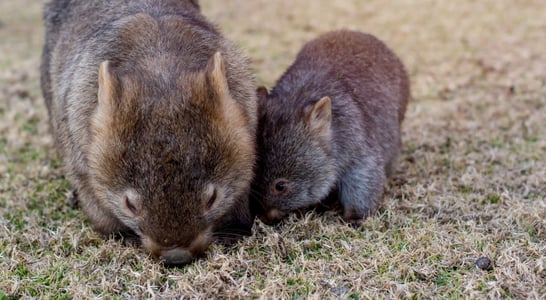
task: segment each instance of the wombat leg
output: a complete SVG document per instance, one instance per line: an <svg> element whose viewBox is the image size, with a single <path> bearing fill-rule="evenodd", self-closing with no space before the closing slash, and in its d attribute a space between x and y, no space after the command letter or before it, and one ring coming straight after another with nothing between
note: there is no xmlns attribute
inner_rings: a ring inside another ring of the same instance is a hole
<svg viewBox="0 0 546 300"><path fill-rule="evenodd" d="M255 216L250 209L250 205L247 200L242 200L216 224L213 234L216 243L226 246L230 246L234 244L245 236L248 236L252 234L252 228Z"/></svg>
<svg viewBox="0 0 546 300"><path fill-rule="evenodd" d="M100 233L105 237L109 238L113 235L119 234L124 235L127 233L132 233L132 230L125 225L110 211L102 207L95 201L85 201L86 199L82 197L83 201L79 201L79 205L86 214L91 223L93 228Z"/></svg>
<svg viewBox="0 0 546 300"><path fill-rule="evenodd" d="M386 177L391 177L394 173L396 169L398 161L397 162L397 157L394 157L394 158L388 161L385 167Z"/></svg>
<svg viewBox="0 0 546 300"><path fill-rule="evenodd" d="M134 232L130 230L126 231L116 232L106 237L108 238L112 237L116 240L118 240L123 244L127 246L131 246L138 247L142 245L142 243L139 235Z"/></svg>
<svg viewBox="0 0 546 300"><path fill-rule="evenodd" d="M359 167L353 169L346 173L341 179L339 183L339 198L343 208L343 215L344 219L355 227L359 227L362 223L363 219L376 211L383 192L383 186L385 179L384 167L374 164L373 166Z"/></svg>
<svg viewBox="0 0 546 300"><path fill-rule="evenodd" d="M73 209L77 209L78 207L78 194L76 189L75 188L71 190L65 195L67 196L66 201L67 205L71 208Z"/></svg>
<svg viewBox="0 0 546 300"><path fill-rule="evenodd" d="M396 169L398 162L398 157L400 153L400 147L401 143L400 138L396 146L391 149L391 154L389 158L387 158L387 162L385 166L386 177L391 177L396 170Z"/></svg>
<svg viewBox="0 0 546 300"><path fill-rule="evenodd" d="M107 237L112 234L117 234L126 235L125 232L130 237L133 232L129 229L120 221L116 218L108 211L100 207L94 202L90 201L86 202L79 202L79 194L77 189L75 187L67 193L66 204L73 209L80 207L87 213L95 229Z"/></svg>

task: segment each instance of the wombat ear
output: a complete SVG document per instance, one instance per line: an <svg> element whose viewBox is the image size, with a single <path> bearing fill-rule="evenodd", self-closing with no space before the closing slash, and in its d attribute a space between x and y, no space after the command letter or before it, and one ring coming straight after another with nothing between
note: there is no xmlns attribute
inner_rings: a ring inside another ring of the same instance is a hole
<svg viewBox="0 0 546 300"><path fill-rule="evenodd" d="M324 132L324 131L329 129L331 124L332 115L331 106L331 101L330 97L326 96L321 99L315 104L313 105L312 109L307 112L306 116L306 120L309 127L314 131Z"/></svg>
<svg viewBox="0 0 546 300"><path fill-rule="evenodd" d="M221 53L217 51L213 56L208 62L206 68L206 74L211 83L212 87L216 93L220 96L224 96L229 93L229 89L227 80L225 72L225 68Z"/></svg>
<svg viewBox="0 0 546 300"><path fill-rule="evenodd" d="M115 92L117 85L117 80L116 76L113 72L111 63L107 60L100 64L98 76L98 98L99 106L107 107L111 107L113 99L115 96Z"/></svg>
<svg viewBox="0 0 546 300"><path fill-rule="evenodd" d="M258 105L258 113L259 117L263 116L263 114L265 110L265 102L269 94L267 88L263 86L259 86L256 91L257 95Z"/></svg>
<svg viewBox="0 0 546 300"><path fill-rule="evenodd" d="M199 11L200 9L200 5L198 1L199 0L190 0L190 3L195 6Z"/></svg>
<svg viewBox="0 0 546 300"><path fill-rule="evenodd" d="M118 81L117 77L109 61L104 61L99 65L98 80L98 103L96 112L93 118L93 127L98 131L102 131L108 127L106 124L109 124L114 115L114 107Z"/></svg>
<svg viewBox="0 0 546 300"><path fill-rule="evenodd" d="M257 93L258 101L261 102L265 101L269 94L267 88L265 86L261 86L257 88L256 93Z"/></svg>

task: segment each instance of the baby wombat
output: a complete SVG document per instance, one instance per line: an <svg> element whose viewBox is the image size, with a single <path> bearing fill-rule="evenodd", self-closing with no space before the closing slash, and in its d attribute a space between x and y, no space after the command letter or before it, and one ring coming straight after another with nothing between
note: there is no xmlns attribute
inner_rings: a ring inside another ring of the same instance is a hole
<svg viewBox="0 0 546 300"><path fill-rule="evenodd" d="M409 95L409 81L403 65L396 55L374 36L360 32L341 30L325 34L306 44L297 56L296 60L281 77L269 95L264 87L258 89L259 105L259 125L258 134L259 156L258 170L255 185L260 218L266 223L271 224L286 216L288 212L315 205L332 193L337 194L342 205L344 219L358 226L364 217L375 211L382 196L384 182L393 169L400 147L400 126L403 119Z"/></svg>
<svg viewBox="0 0 546 300"><path fill-rule="evenodd" d="M168 264L184 264L203 252L218 235L230 236L234 233L249 233L252 220L249 209L248 197L255 161L255 138L257 122L257 104L254 84L247 61L200 13L197 1L181 0L93 0L53 0L45 4L46 38L42 66L42 87L58 149L68 178L77 192L79 203L97 230L105 235L136 234L148 251Z"/></svg>

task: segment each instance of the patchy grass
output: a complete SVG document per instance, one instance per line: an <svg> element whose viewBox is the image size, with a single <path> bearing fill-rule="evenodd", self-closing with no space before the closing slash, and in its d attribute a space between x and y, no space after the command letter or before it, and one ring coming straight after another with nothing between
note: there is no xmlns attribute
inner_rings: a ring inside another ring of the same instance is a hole
<svg viewBox="0 0 546 300"><path fill-rule="evenodd" d="M40 0L0 1L0 205L0 299L23 298L141 298L189 296L215 298L345 298L546 298L546 131L543 124L546 119L546 4L541 0L497 0L445 2L428 0L384 1L375 0L303 1L231 0L222 2L201 0L204 13L219 24L227 36L236 41L254 61L258 83L271 86L293 59L302 44L322 32L343 27L372 32L389 44L403 58L411 75L414 96L404 124L404 146L399 169L387 187L384 202L378 214L368 219L359 231L344 225L336 213L311 213L299 218L293 217L278 227L268 227L257 221L253 235L231 249L213 245L206 258L184 268L166 269L138 249L100 238L92 231L80 211L68 209L64 201L69 185L64 179L48 132L47 115L40 92L38 67L43 35L40 18ZM476 268L476 258L487 256L495 263L492 272Z"/></svg>

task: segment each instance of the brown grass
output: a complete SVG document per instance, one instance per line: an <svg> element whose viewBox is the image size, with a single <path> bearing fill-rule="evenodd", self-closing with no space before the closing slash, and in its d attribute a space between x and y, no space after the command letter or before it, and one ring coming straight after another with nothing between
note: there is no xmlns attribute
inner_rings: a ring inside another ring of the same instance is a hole
<svg viewBox="0 0 546 300"><path fill-rule="evenodd" d="M182 269L165 269L140 250L98 238L80 212L69 209L63 201L69 184L63 179L48 130L47 116L39 89L39 58L43 36L40 18L40 0L6 0L0 2L0 298L169 298L182 296L220 298L527 298L546 299L546 129L546 3L542 0L435 1L431 0L369 1L354 0L276 1L258 0L201 1L205 13L254 60L258 83L271 86L292 60L303 43L319 33L342 27L367 31L380 37L400 55L412 76L413 96L404 126L404 146L399 169L390 183L379 214L367 220L359 231L346 226L334 212L293 217L278 227L268 227L257 221L254 235L232 248L212 247L206 258ZM495 263L492 271L478 270L474 261L484 255Z"/></svg>

